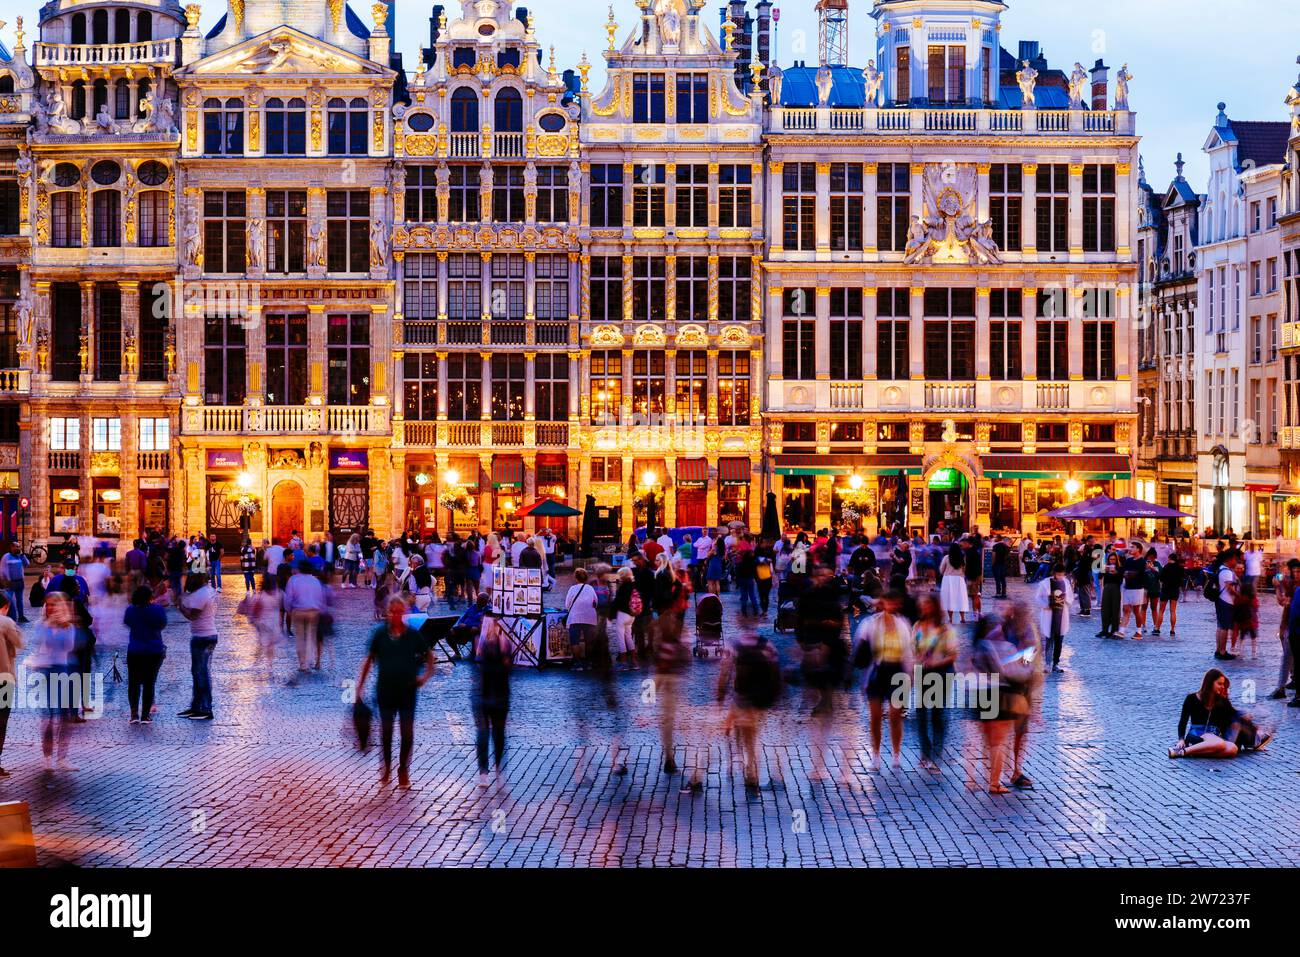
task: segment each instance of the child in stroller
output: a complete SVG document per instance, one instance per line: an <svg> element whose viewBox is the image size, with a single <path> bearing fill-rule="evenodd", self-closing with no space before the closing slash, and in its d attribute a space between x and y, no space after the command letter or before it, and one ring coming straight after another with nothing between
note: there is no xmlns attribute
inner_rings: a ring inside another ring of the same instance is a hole
<svg viewBox="0 0 1300 957"><path fill-rule="evenodd" d="M723 651L722 628L722 604L718 595L707 592L703 594L697 593L695 614L696 640L693 652L696 657L720 657Z"/></svg>

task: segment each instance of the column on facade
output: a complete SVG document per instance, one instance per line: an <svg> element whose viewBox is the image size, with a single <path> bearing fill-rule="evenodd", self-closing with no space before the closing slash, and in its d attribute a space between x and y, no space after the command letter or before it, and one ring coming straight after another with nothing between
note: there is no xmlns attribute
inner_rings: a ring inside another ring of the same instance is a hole
<svg viewBox="0 0 1300 957"><path fill-rule="evenodd" d="M666 292L665 303L665 314L667 323L673 323L678 321L676 310L676 280L677 256L671 253L665 257L665 288ZM694 317L685 317L689 320Z"/></svg>
<svg viewBox="0 0 1300 957"><path fill-rule="evenodd" d="M1037 378L1036 357L1037 288L1026 287L1022 289L1022 331L1021 335L1022 371L1025 380L1031 381Z"/></svg>
<svg viewBox="0 0 1300 957"><path fill-rule="evenodd" d="M1083 182L1083 165L1071 163L1069 167L1069 225L1068 232L1070 256L1082 255L1083 249L1083 196L1082 192Z"/></svg>
<svg viewBox="0 0 1300 957"><path fill-rule="evenodd" d="M909 346L910 378L915 379L924 379L924 288L913 286L910 290L909 303Z"/></svg>
<svg viewBox="0 0 1300 957"><path fill-rule="evenodd" d="M719 259L716 246L710 248L710 253L707 258L707 314L709 323L713 324L718 321L719 309L719 290L720 286L719 279ZM669 295L671 296L673 287L669 286Z"/></svg>
<svg viewBox="0 0 1300 957"><path fill-rule="evenodd" d="M877 191L878 163L869 163L864 166L863 188L864 196L864 243L865 251L869 254L874 254L878 252L878 222Z"/></svg>
<svg viewBox="0 0 1300 957"><path fill-rule="evenodd" d="M877 289L872 286L863 289L863 361L862 366L864 379L871 380L876 378L878 373L877 341L878 319L878 306Z"/></svg>
<svg viewBox="0 0 1300 957"><path fill-rule="evenodd" d="M922 207L924 192L924 181L925 163L910 163L910 212L914 215L923 215L924 211Z"/></svg>
<svg viewBox="0 0 1300 957"><path fill-rule="evenodd" d="M830 287L818 286L815 290L814 315L815 369L815 377L819 380L830 379Z"/></svg>
<svg viewBox="0 0 1300 957"><path fill-rule="evenodd" d="M95 366L96 338L98 323L96 295L96 282L84 279L80 284L82 310L79 347L81 359L80 378L84 383L92 380Z"/></svg>
<svg viewBox="0 0 1300 957"><path fill-rule="evenodd" d="M1067 300L1069 355L1068 364L1070 381L1081 380L1083 376L1083 331L1084 289L1071 288L1066 291Z"/></svg>
<svg viewBox="0 0 1300 957"><path fill-rule="evenodd" d="M719 457L717 453L706 453L708 476L706 494L706 524L712 525L717 522L719 513L719 495L718 462Z"/></svg>
<svg viewBox="0 0 1300 957"><path fill-rule="evenodd" d="M817 214L815 220L815 244L817 252L824 252L829 253L830 245L830 217L828 212L830 205L830 163L816 163L815 169L816 210Z"/></svg>
<svg viewBox="0 0 1300 957"><path fill-rule="evenodd" d="M482 433L484 445L490 444L490 428L487 424L492 418L491 400L492 390L492 375L491 364L492 352L484 351L480 353L481 363L481 406L480 419L484 424Z"/></svg>
<svg viewBox="0 0 1300 957"><path fill-rule="evenodd" d="M536 453L532 451L525 451L522 455L522 459L524 472L523 477L523 504L537 501L537 467ZM533 519L534 528L537 528L537 519Z"/></svg>
<svg viewBox="0 0 1300 957"><path fill-rule="evenodd" d="M766 234L770 239L770 254L775 257L783 252L782 204L783 180L783 162L771 162L769 166L768 191ZM756 192L761 181L757 181L754 185Z"/></svg>
<svg viewBox="0 0 1300 957"><path fill-rule="evenodd" d="M582 353L576 352L568 352L568 363L570 386L568 391L569 401L568 417L572 425L579 420L581 413L580 403L582 395L586 393L588 379L583 373L581 367Z"/></svg>
<svg viewBox="0 0 1300 957"><path fill-rule="evenodd" d="M716 231L719 227L720 193L720 186L719 182L720 170L719 164L711 161L708 165L708 226L711 231Z"/></svg>
<svg viewBox="0 0 1300 957"><path fill-rule="evenodd" d="M976 314L975 365L976 379L987 381L990 377L990 343L991 339L990 324L990 289L986 287L978 287L976 293L975 310Z"/></svg>
<svg viewBox="0 0 1300 957"><path fill-rule="evenodd" d="M122 415L120 421L119 487L121 495L120 506L120 542L127 543L139 536L142 531L139 526L138 451L139 420L137 415ZM92 499L91 507L93 512L94 504Z"/></svg>
<svg viewBox="0 0 1300 957"><path fill-rule="evenodd" d="M480 298L481 318L483 325L481 341L484 345L490 343L490 325L493 319L492 310L492 289L491 274L492 252L480 252L481 262Z"/></svg>
<svg viewBox="0 0 1300 957"><path fill-rule="evenodd" d="M706 351L706 365L707 417L706 422L708 426L718 426L718 363L719 349L711 348Z"/></svg>
<svg viewBox="0 0 1300 957"><path fill-rule="evenodd" d="M1121 261L1126 261L1132 253L1134 226L1134 216L1132 204L1132 198L1134 186L1132 164L1128 163L1121 163L1116 165L1116 186L1117 192L1115 208L1117 243L1117 258Z"/></svg>
<svg viewBox="0 0 1300 957"><path fill-rule="evenodd" d="M448 255L447 251L440 251L436 254L438 263L437 276L437 305L436 317L439 324L438 335L439 341L445 341L445 325L447 321L449 304L449 276Z"/></svg>
<svg viewBox="0 0 1300 957"><path fill-rule="evenodd" d="M635 502L637 479L634 473L634 458L629 455L623 455L621 464L623 479L621 486L620 512L623 527L621 532L624 542L630 536L636 527L635 508Z"/></svg>
<svg viewBox="0 0 1300 957"><path fill-rule="evenodd" d="M309 313L308 324L309 403L323 406L326 392L324 377L326 365L326 321L324 304L311 303L307 305ZM258 329L263 327L264 323L258 323Z"/></svg>
<svg viewBox="0 0 1300 957"><path fill-rule="evenodd" d="M1036 230L1037 184L1036 177L1038 164L1022 164L1022 177L1023 197L1022 202L1021 241L1023 252L1028 254L1036 252Z"/></svg>
<svg viewBox="0 0 1300 957"><path fill-rule="evenodd" d="M118 282L121 299L121 317L123 360L120 380L127 383L134 383L138 376L139 345L138 330L138 323L140 307L140 282L123 280Z"/></svg>
<svg viewBox="0 0 1300 957"><path fill-rule="evenodd" d="M1117 378L1122 379L1129 378L1133 372L1130 362L1130 344L1133 333L1134 318L1131 314L1133 303L1130 287L1120 284L1117 288L1116 303L1115 339L1115 367Z"/></svg>
<svg viewBox="0 0 1300 957"><path fill-rule="evenodd" d="M771 286L768 290L768 302L766 327L766 341L768 345L766 360L768 365L767 374L774 379L783 378L783 303L784 289L780 286Z"/></svg>
<svg viewBox="0 0 1300 957"><path fill-rule="evenodd" d="M665 164L665 227L671 232L676 226L677 163L670 162Z"/></svg>
<svg viewBox="0 0 1300 957"><path fill-rule="evenodd" d="M626 161L623 165L623 200L624 210L623 221L625 230L630 230L634 219L634 201L633 197L635 178L635 165Z"/></svg>
<svg viewBox="0 0 1300 957"><path fill-rule="evenodd" d="M530 422L536 419L535 387L536 375L536 362L537 352L528 350L525 354L525 382L524 405L524 420Z"/></svg>
<svg viewBox="0 0 1300 957"><path fill-rule="evenodd" d="M633 290L634 279L633 274L634 259L630 252L625 252L621 258L622 276L622 322L629 323L633 321L633 307L634 303Z"/></svg>
<svg viewBox="0 0 1300 957"><path fill-rule="evenodd" d="M664 402L665 418L668 423L676 422L678 411L676 407L676 361L677 351L672 348L665 350L665 383L664 387L665 393Z"/></svg>
<svg viewBox="0 0 1300 957"><path fill-rule="evenodd" d="M438 384L437 391L437 420L444 423L448 418L449 403L448 386L448 363L449 353L445 351L436 351Z"/></svg>
<svg viewBox="0 0 1300 957"><path fill-rule="evenodd" d="M632 423L633 407L633 381L632 368L634 353L633 349L622 349L621 354L621 366L622 388L620 421L628 424Z"/></svg>
<svg viewBox="0 0 1300 957"><path fill-rule="evenodd" d="M262 304L258 302L251 302L248 307L245 337L247 380L246 405L261 405L264 400L265 390L265 350L266 335Z"/></svg>
<svg viewBox="0 0 1300 957"><path fill-rule="evenodd" d="M391 404L395 412L402 410L400 385L402 381L401 357L405 352L393 349L394 338L388 304L371 304L370 341L373 345L372 360L371 406L381 406Z"/></svg>
<svg viewBox="0 0 1300 957"><path fill-rule="evenodd" d="M990 217L990 181L991 165L987 163L978 163L977 168L977 219L981 222L987 222Z"/></svg>
<svg viewBox="0 0 1300 957"><path fill-rule="evenodd" d="M478 465L479 471L477 486L480 490L477 514L486 518L490 526L495 526L496 518L493 509L492 468L494 456L490 453L480 453Z"/></svg>
<svg viewBox="0 0 1300 957"><path fill-rule="evenodd" d="M524 309L527 326L527 335L530 342L535 342L536 300L536 275L535 252L530 250L524 253L525 267L525 300Z"/></svg>

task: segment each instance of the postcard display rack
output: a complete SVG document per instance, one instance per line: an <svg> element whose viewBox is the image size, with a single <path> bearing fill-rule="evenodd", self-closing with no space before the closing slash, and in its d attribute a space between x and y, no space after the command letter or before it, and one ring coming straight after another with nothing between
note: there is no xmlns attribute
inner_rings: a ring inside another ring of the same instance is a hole
<svg viewBox="0 0 1300 957"><path fill-rule="evenodd" d="M543 569L495 566L491 567L489 615L496 617L510 638L515 665L542 667L549 661L571 658L571 653L563 613L546 610L543 606Z"/></svg>

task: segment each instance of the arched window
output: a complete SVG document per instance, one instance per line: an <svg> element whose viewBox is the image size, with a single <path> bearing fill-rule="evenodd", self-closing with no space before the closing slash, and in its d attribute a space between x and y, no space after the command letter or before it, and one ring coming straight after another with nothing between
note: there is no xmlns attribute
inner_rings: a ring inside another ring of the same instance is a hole
<svg viewBox="0 0 1300 957"><path fill-rule="evenodd" d="M131 99L131 85L129 80L122 78L117 80L115 84L114 109L114 115L116 119L129 119L131 115L130 103Z"/></svg>
<svg viewBox="0 0 1300 957"><path fill-rule="evenodd" d="M115 12L114 21L114 42L119 44L131 42L131 11L124 9L120 9Z"/></svg>
<svg viewBox="0 0 1300 957"><path fill-rule="evenodd" d="M479 95L474 89L467 87L460 87L453 92L451 99L451 132L458 133L479 132Z"/></svg>
<svg viewBox="0 0 1300 957"><path fill-rule="evenodd" d="M366 100L360 96L349 100L340 97L330 98L327 105L328 119L328 152L332 155L354 155L367 153L368 111Z"/></svg>
<svg viewBox="0 0 1300 957"><path fill-rule="evenodd" d="M108 87L107 80L103 79L94 81L93 90L93 99L91 113L92 118L98 115L101 108L107 104L108 100Z"/></svg>
<svg viewBox="0 0 1300 957"><path fill-rule="evenodd" d="M87 41L87 30L86 17L84 13L75 13L71 19L71 44L85 44Z"/></svg>
<svg viewBox="0 0 1300 957"><path fill-rule="evenodd" d="M519 92L512 88L508 87L501 90L497 95L494 102L494 130L499 133L523 131L523 111L522 98Z"/></svg>
<svg viewBox="0 0 1300 957"><path fill-rule="evenodd" d="M152 20L152 14L147 11L141 11L137 17L137 34L136 39L139 41L149 41L153 39Z"/></svg>
<svg viewBox="0 0 1300 957"><path fill-rule="evenodd" d="M100 9L93 12L91 21L92 31L91 42L95 44L105 44L109 42L109 33L108 10Z"/></svg>
<svg viewBox="0 0 1300 957"><path fill-rule="evenodd" d="M72 85L72 102L70 108L70 116L75 119L84 119L86 115L86 97L85 82L81 80L76 80Z"/></svg>
<svg viewBox="0 0 1300 957"><path fill-rule="evenodd" d="M277 97L266 100L266 151L268 155L306 155L306 102L301 98L293 98L286 101Z"/></svg>

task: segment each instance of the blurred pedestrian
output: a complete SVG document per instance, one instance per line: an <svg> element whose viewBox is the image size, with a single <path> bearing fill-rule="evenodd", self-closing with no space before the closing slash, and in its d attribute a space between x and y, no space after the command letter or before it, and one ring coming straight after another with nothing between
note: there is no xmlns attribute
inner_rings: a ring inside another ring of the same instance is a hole
<svg viewBox="0 0 1300 957"><path fill-rule="evenodd" d="M488 741L491 736L494 774L499 778L506 750L506 723L509 709L511 656L512 645L499 619L490 619L483 629L476 653L478 665L471 697L471 703L476 729L476 747L479 775L479 787L488 787Z"/></svg>
<svg viewBox="0 0 1300 957"><path fill-rule="evenodd" d="M193 573L187 579L179 607L182 614L191 624L191 672L193 689L190 707L177 715L195 721L209 721L214 719L210 663L218 641L216 622L216 594L204 573Z"/></svg>
<svg viewBox="0 0 1300 957"><path fill-rule="evenodd" d="M1005 760L1006 739L1016 713L1011 705L1012 685L1003 675L1004 667L1023 652L1006 640L1000 623L990 616L977 621L972 661L975 673L971 676L973 681L990 682L997 687L997 695L978 712L979 725L985 748L985 754L988 764L988 790L990 794L1006 794L1010 790L1000 781Z"/></svg>
<svg viewBox="0 0 1300 957"><path fill-rule="evenodd" d="M250 537L245 535L240 550L240 565L244 579L246 595L254 592L256 587L257 553Z"/></svg>
<svg viewBox="0 0 1300 957"><path fill-rule="evenodd" d="M926 595L920 599L920 616L912 631L915 648L914 654L921 678L921 687L915 688L918 729L922 755L919 765L924 769L938 773L941 769L942 752L945 738L948 678L953 672L958 653L957 634L933 595ZM932 683L943 690L937 700L932 688Z"/></svg>
<svg viewBox="0 0 1300 957"><path fill-rule="evenodd" d="M9 616L11 609L8 596L0 592L0 759L2 759L8 724L17 690L16 678L18 653L25 647L22 633L13 619ZM9 774L0 762L0 779L7 778Z"/></svg>
<svg viewBox="0 0 1300 957"><path fill-rule="evenodd" d="M780 665L776 650L766 636L747 630L739 635L722 661L717 684L717 698L720 703L725 702L729 686L732 692L730 705L723 724L724 734L736 733L742 751L744 784L747 789L756 790L760 787L760 761L762 728L767 711L779 701L782 689ZM779 772L773 776L774 782L781 780Z"/></svg>
<svg viewBox="0 0 1300 957"><path fill-rule="evenodd" d="M1016 602L1008 606L1003 616L1003 635L1017 650L1018 657L1003 670L1012 694L1013 726L1013 767L1010 785L1020 789L1033 789L1033 781L1022 771L1029 729L1041 701L1044 666L1040 668L1036 662L1042 652L1039 633L1027 604Z"/></svg>
<svg viewBox="0 0 1300 957"><path fill-rule="evenodd" d="M291 625L298 658L300 675L314 669L319 671L321 654L319 639L320 616L326 609L326 598L324 586L309 564L304 561L289 579L282 595L282 605Z"/></svg>
<svg viewBox="0 0 1300 957"><path fill-rule="evenodd" d="M52 589L45 597L43 620L36 629L35 649L26 662L27 668L36 670L45 682L46 694L46 708L42 726L42 751L45 770L54 770L56 755L58 770L79 771L68 759L71 727L80 704L80 695L76 686L79 682L70 678L74 673L73 653L77 638L72 599L65 593Z"/></svg>
<svg viewBox="0 0 1300 957"><path fill-rule="evenodd" d="M432 678L435 667L432 650L424 637L406 624L407 605L399 596L390 598L385 609L386 621L374 630L358 678L355 700L361 702L367 679L372 668L376 671L376 700L381 720L381 786L387 786L391 776L393 728L396 720L400 727L398 783L403 789L410 786L409 770L414 744L414 729L417 691Z"/></svg>
<svg viewBox="0 0 1300 957"><path fill-rule="evenodd" d="M893 768L900 769L904 713L907 705L906 692L912 677L915 650L910 623L900 613L902 597L896 590L884 594L877 604L877 612L864 620L859 627L854 654L854 664L866 668L864 692L868 700L870 720L870 771L880 770L880 754L885 704L889 705L890 736Z"/></svg>

